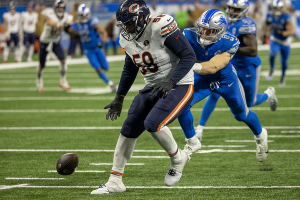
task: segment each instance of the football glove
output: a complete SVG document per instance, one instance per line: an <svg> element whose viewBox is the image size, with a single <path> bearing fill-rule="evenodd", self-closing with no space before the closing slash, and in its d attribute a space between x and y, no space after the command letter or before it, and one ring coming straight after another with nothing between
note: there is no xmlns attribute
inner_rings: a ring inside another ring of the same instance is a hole
<svg viewBox="0 0 300 200"><path fill-rule="evenodd" d="M120 116L122 109L122 108L124 97L121 96L117 94L114 100L106 106L105 105L104 109L108 109L109 107L109 109L106 115L106 116L107 121L110 117L112 121L118 117L120 117Z"/></svg>
<svg viewBox="0 0 300 200"><path fill-rule="evenodd" d="M283 36L282 33L283 31L278 29L274 29L274 34L278 35L279 36Z"/></svg>
<svg viewBox="0 0 300 200"><path fill-rule="evenodd" d="M175 86L176 84L173 80L169 79L167 79L163 81L152 86L153 88L152 93L158 92L156 93L158 94L156 94L158 98L163 98L164 100L169 93Z"/></svg>

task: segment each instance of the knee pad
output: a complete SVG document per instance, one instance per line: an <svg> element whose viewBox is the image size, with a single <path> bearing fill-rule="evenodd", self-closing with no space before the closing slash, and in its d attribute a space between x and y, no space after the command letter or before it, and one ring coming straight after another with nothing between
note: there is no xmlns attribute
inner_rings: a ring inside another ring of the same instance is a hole
<svg viewBox="0 0 300 200"><path fill-rule="evenodd" d="M157 131L158 127L158 124L155 122L149 120L145 120L144 123L145 130L147 130L149 132L157 132L158 130Z"/></svg>
<svg viewBox="0 0 300 200"><path fill-rule="evenodd" d="M238 121L245 121L247 116L246 117L246 113L241 113L237 115L234 115L235 119Z"/></svg>

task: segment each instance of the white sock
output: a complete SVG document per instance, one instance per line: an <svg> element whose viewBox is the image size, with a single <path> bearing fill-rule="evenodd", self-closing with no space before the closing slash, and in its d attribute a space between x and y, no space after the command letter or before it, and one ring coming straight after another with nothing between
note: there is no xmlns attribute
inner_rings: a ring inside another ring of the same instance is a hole
<svg viewBox="0 0 300 200"><path fill-rule="evenodd" d="M197 129L204 129L204 126L200 125L199 126L198 124Z"/></svg>
<svg viewBox="0 0 300 200"><path fill-rule="evenodd" d="M109 86L113 86L115 84L111 81L109 81L108 84Z"/></svg>
<svg viewBox="0 0 300 200"><path fill-rule="evenodd" d="M255 137L255 139L257 142L259 144L265 141L265 136L263 128L262 131L259 135L254 135Z"/></svg>
<svg viewBox="0 0 300 200"><path fill-rule="evenodd" d="M66 63L65 64L61 64L59 69L61 77L61 81L64 82L66 81L66 77L67 69L68 67Z"/></svg>
<svg viewBox="0 0 300 200"><path fill-rule="evenodd" d="M15 56L15 60L19 62L22 60L22 55L23 55L21 51L22 51L22 50L21 46L17 46L16 45L14 54Z"/></svg>
<svg viewBox="0 0 300 200"><path fill-rule="evenodd" d="M30 45L29 48L27 59L30 58L28 59L32 59L32 58L34 51L34 45Z"/></svg>
<svg viewBox="0 0 300 200"><path fill-rule="evenodd" d="M133 153L136 141L137 141L137 138L128 138L120 134L115 150L114 154L113 165L110 177L113 178L117 178L122 179L122 174L123 176L125 166L130 159Z"/></svg>
<svg viewBox="0 0 300 200"><path fill-rule="evenodd" d="M9 48L8 46L4 48L3 55L3 61L7 61L8 56L10 51L10 46Z"/></svg>
<svg viewBox="0 0 300 200"><path fill-rule="evenodd" d="M170 157L173 157L177 154L178 150L178 146L175 140L172 135L171 131L170 130L166 125L165 127L160 130L161 131L155 132L150 132L151 135L154 140L167 152Z"/></svg>

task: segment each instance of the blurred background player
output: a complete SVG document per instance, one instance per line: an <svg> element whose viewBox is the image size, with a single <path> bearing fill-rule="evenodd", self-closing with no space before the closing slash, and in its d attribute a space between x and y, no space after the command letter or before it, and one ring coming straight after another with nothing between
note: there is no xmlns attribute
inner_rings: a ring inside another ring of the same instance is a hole
<svg viewBox="0 0 300 200"><path fill-rule="evenodd" d="M21 61L20 44L20 39L19 37L20 33L20 29L21 17L20 13L16 12L16 6L14 1L9 2L9 12L7 12L3 14L5 31L6 31L6 35L7 45L4 50L3 55L3 62L6 63L10 51L10 47L12 40L14 44L15 62L19 62Z"/></svg>
<svg viewBox="0 0 300 200"><path fill-rule="evenodd" d="M237 71L238 77L242 84L245 92L246 101L248 107L258 105L266 101L268 102L271 110L275 111L277 107L277 99L275 95L275 90L273 87L269 87L265 92L261 94L257 93L260 76L261 68L261 61L257 53L256 26L255 22L250 18L246 16L249 9L249 4L248 0L229 0L227 4L227 14L229 23L227 27L227 31L239 38L240 44L238 49L235 55L231 60L231 62ZM220 96L220 95L216 93L212 93L205 102L199 123L198 127L196 129L196 133L199 139L202 140L202 135L203 129L207 121L215 107Z"/></svg>
<svg viewBox="0 0 300 200"><path fill-rule="evenodd" d="M244 90L238 78L237 73L231 62L232 57L233 57L238 49L240 43L237 37L226 31L227 24L225 14L221 11L217 9L209 9L201 15L197 22L197 28L189 29L185 29L184 32L185 36L188 40L196 53L197 60L203 63L196 63L193 68L195 74L194 89L195 89L193 102L189 106L178 118L180 124L187 139L187 144L184 148L191 153L195 152L198 148L199 141L195 133L193 125L193 117L190 110L193 105L202 100L211 94L216 93L223 97L225 100L236 120L243 122L252 130L257 145L256 156L258 161L264 161L267 157L268 153L267 136L267 130L261 127L260 121L255 113L248 109L244 95Z"/></svg>
<svg viewBox="0 0 300 200"><path fill-rule="evenodd" d="M35 47L35 51L36 49L38 53L39 51L39 45L40 37L42 33L44 28L44 24L46 20L46 18L42 13L42 12L44 9L44 5L42 4L36 4L34 10L36 14L37 12L38 18L36 25L35 38L36 39L35 46L37 46L37 50Z"/></svg>
<svg viewBox="0 0 300 200"><path fill-rule="evenodd" d="M288 67L288 58L290 54L290 46L292 38L294 34L294 29L292 21L290 14L284 12L284 1L280 0L274 0L271 5L271 13L268 14L263 29L263 33L264 37L266 36L268 31L271 29L270 36L270 72L268 76L267 75L267 80L272 80L272 76L275 68L275 62L276 56L279 51L281 52L281 60L282 74L280 80L279 86L285 86L285 73Z"/></svg>
<svg viewBox="0 0 300 200"><path fill-rule="evenodd" d="M119 36L120 32L120 28L118 27L116 23L117 21L115 17L112 17L114 18L110 20L105 29L106 29L107 33L109 38L112 43L114 55L117 55L117 40ZM106 56L108 53L108 43L107 41L104 45Z"/></svg>
<svg viewBox="0 0 300 200"><path fill-rule="evenodd" d="M76 45L79 44L80 46L80 51L82 56L83 54L83 52L82 47L80 41L78 41L75 39L71 37L70 38L70 42L68 52L68 59L70 58L74 58L75 56ZM77 2L75 3L74 4L73 8L69 13L69 15L73 16L73 22L76 22L77 20L77 11L80 4Z"/></svg>
<svg viewBox="0 0 300 200"><path fill-rule="evenodd" d="M60 61L60 67L59 69L61 76L59 83L59 86L63 89L67 91L71 89L66 79L67 68L67 64L66 64L64 52L60 43L61 34L65 25L72 23L69 16L65 11L66 8L64 0L56 0L54 4L54 8L47 8L41 13L46 16L46 20L42 34L40 38L39 64L37 68L37 79L36 84L38 92L43 92L43 85L42 74L46 63L46 59L48 52L52 50L57 57Z"/></svg>
<svg viewBox="0 0 300 200"><path fill-rule="evenodd" d="M25 45L21 46L21 58L26 49L27 55L27 62L32 61L32 57L34 52L35 34L36 29L36 25L38 18L38 14L34 12L33 11L33 2L30 2L27 7L27 11L22 13L22 23L22 28L24 36L23 43ZM27 44L30 47L28 48L27 49Z"/></svg>
<svg viewBox="0 0 300 200"><path fill-rule="evenodd" d="M107 61L106 56L102 49L98 46L103 42L107 42L107 33L105 29L99 24L99 20L95 17L91 18L91 13L89 8L84 5L86 4L81 4L78 8L77 14L78 16L78 22L74 22L71 26L65 26L65 31L71 34L78 34L80 38L84 52L88 59L91 65L96 71L101 79L102 79L111 87L111 91L114 92L116 91L116 88L112 81L110 81L103 70L108 70L109 64ZM99 38L101 34L102 38Z"/></svg>

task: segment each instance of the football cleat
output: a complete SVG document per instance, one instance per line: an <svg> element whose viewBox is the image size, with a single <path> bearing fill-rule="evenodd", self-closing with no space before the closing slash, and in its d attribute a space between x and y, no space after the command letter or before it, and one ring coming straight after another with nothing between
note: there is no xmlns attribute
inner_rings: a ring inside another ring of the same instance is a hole
<svg viewBox="0 0 300 200"><path fill-rule="evenodd" d="M170 157L171 163L170 167L165 177L165 179L164 184L167 186L172 186L176 184L180 179L182 175L183 169L186 164L189 160L189 158L188 153L180 149L179 148L177 154L180 154L172 157Z"/></svg>
<svg viewBox="0 0 300 200"><path fill-rule="evenodd" d="M269 87L265 92L268 96L267 102L269 103L270 109L271 111L275 111L277 107L278 101L278 100L275 94L275 90L274 87Z"/></svg>
<svg viewBox="0 0 300 200"><path fill-rule="evenodd" d="M285 82L284 78L281 78L281 79L278 85L280 87L285 87Z"/></svg>
<svg viewBox="0 0 300 200"><path fill-rule="evenodd" d="M115 85L110 85L110 88L112 93L116 93L117 89Z"/></svg>
<svg viewBox="0 0 300 200"><path fill-rule="evenodd" d="M201 143L196 135L194 136L193 137L189 139L185 139L186 143L186 145L184 147L184 151L186 151L188 153L189 159L191 158L192 154L201 148Z"/></svg>
<svg viewBox="0 0 300 200"><path fill-rule="evenodd" d="M125 192L126 190L126 188L121 179L117 178L110 177L109 181L105 184L100 185L98 189L92 191L91 194L101 194L114 193Z"/></svg>
<svg viewBox="0 0 300 200"><path fill-rule="evenodd" d="M71 89L71 88L66 80L65 81L61 80L60 79L59 86L60 87L66 91L70 91Z"/></svg>
<svg viewBox="0 0 300 200"><path fill-rule="evenodd" d="M195 130L196 135L201 142L202 140L202 138L204 126L198 125L196 129Z"/></svg>
<svg viewBox="0 0 300 200"><path fill-rule="evenodd" d="M256 143L257 147L256 152L256 157L259 162L262 162L267 158L268 154L268 147L267 134L267 130L263 128L262 129L262 133L258 136L254 136Z"/></svg>
<svg viewBox="0 0 300 200"><path fill-rule="evenodd" d="M272 79L272 75L268 75L266 78L267 81L271 81Z"/></svg>
<svg viewBox="0 0 300 200"><path fill-rule="evenodd" d="M45 91L43 89L43 79L41 78L42 79L37 79L36 82L37 91L41 93L41 92Z"/></svg>

